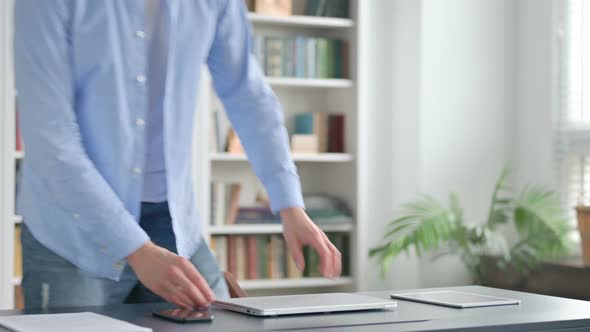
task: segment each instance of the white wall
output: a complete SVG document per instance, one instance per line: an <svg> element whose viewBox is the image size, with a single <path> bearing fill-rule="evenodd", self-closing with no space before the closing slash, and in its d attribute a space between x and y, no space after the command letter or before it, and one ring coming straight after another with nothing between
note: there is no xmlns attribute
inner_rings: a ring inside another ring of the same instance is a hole
<svg viewBox="0 0 590 332"><path fill-rule="evenodd" d="M423 2L422 21L422 51L420 137L420 191L447 201L449 192L454 191L458 194L465 210L465 219L472 223L482 223L487 216L491 194L496 180L502 168L512 156L513 128L515 88L516 4L513 0L427 0ZM421 268L422 286L467 284L472 282L457 259L446 259L435 264L428 260L423 262Z"/></svg>
<svg viewBox="0 0 590 332"><path fill-rule="evenodd" d="M556 180L552 165L553 160L552 139L552 110L556 101L553 80L553 51L554 25L552 7L553 0L518 0L518 32L517 99L518 111L517 115L514 157L515 163L515 177L517 188L529 183L534 183L552 187L556 185Z"/></svg>
<svg viewBox="0 0 590 332"><path fill-rule="evenodd" d="M418 154L419 65L420 59L419 44L421 1L409 0L372 0L363 4L367 11L364 16L369 18L365 23L365 33L361 36L371 57L363 60L365 64L364 81L368 108L360 111L371 113L368 117L368 134L364 145L367 167L370 167L370 176L364 179L368 196L367 219L371 222L368 228L366 242L368 247L374 247L381 239L385 225L392 218L395 207L415 195L418 183L416 166ZM368 264L369 268L364 277L364 288L369 290L403 288L413 288L418 286L418 265L416 259L400 257L391 268L392 272L383 280L380 275L380 270L374 259Z"/></svg>
<svg viewBox="0 0 590 332"><path fill-rule="evenodd" d="M431 194L446 201L449 191L456 191L461 197L467 218L474 222L481 222L486 214L493 185L501 169L513 155L512 144L514 137L516 46L516 3L512 0L378 0L372 2L373 17L370 26L374 30L373 43L380 46L380 52L372 52L370 80L374 106L380 113L372 122L375 146L369 155L372 169L369 188L374 196L369 207L373 222L367 235L368 246L376 244L381 236L383 227L402 203L414 198L417 193ZM457 259L447 259L432 265L431 260L402 256L396 260L386 280L379 279L377 265L373 263L374 271L368 272L366 289L426 287L430 286L467 284L471 280ZM382 142L392 142L391 147Z"/></svg>

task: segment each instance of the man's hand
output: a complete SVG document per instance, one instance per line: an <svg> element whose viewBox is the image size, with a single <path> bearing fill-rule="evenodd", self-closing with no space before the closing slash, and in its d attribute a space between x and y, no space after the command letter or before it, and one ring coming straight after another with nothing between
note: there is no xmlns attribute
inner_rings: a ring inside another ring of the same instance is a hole
<svg viewBox="0 0 590 332"><path fill-rule="evenodd" d="M289 250L298 268L302 271L305 265L302 249L304 245L309 245L320 255L320 271L324 277L333 279L339 276L341 272L341 254L329 240L325 234L307 215L302 208L289 208L280 211L283 227L283 233Z"/></svg>
<svg viewBox="0 0 590 332"><path fill-rule="evenodd" d="M190 309L198 307L205 307L211 304L215 300L214 295L205 280L190 261L163 248L158 246L151 242L148 242L126 258L143 285L169 302L183 308Z"/></svg>

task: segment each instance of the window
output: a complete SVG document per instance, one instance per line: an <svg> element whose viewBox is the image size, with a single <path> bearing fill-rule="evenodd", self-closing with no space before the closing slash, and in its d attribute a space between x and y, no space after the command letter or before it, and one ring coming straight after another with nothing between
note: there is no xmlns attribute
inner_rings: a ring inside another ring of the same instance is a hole
<svg viewBox="0 0 590 332"><path fill-rule="evenodd" d="M590 0L564 0L559 2L561 16L561 35L560 42L557 52L560 64L559 68L560 82L560 102L556 140L556 152L564 202L573 226L577 225L574 207L578 205L590 205Z"/></svg>

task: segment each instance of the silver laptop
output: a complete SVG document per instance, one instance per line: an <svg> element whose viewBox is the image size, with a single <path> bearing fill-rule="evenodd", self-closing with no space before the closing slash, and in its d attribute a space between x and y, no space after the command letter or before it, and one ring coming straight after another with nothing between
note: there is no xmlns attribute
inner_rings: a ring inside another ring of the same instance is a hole
<svg viewBox="0 0 590 332"><path fill-rule="evenodd" d="M238 312L256 316L272 316L317 313L370 310L393 309L397 307L397 302L363 295L343 293L328 293L324 294L313 294L281 296L251 297L237 298L221 301L215 301L214 307Z"/></svg>

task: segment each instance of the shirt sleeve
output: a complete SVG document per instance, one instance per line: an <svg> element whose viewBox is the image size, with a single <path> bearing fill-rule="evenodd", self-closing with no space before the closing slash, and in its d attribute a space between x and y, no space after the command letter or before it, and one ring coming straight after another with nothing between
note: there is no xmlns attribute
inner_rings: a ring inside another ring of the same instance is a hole
<svg viewBox="0 0 590 332"><path fill-rule="evenodd" d="M208 64L216 91L224 105L229 119L239 136L254 171L267 190L271 200L271 207L274 213L284 208L304 206L299 177L290 153L288 135L284 123L283 111L275 95L266 82L259 65L251 51L251 31L243 0L228 0L223 2L218 19L216 33L208 57Z"/></svg>
<svg viewBox="0 0 590 332"><path fill-rule="evenodd" d="M17 0L15 4L15 27L14 50L16 82L21 130L26 146L25 169L51 193L52 206L72 214L70 220L49 220L57 228L75 227L88 243L81 250L99 251L114 262L126 257L149 239L119 198L95 167L85 151L74 107L76 92L71 54L70 15L69 3L63 0L48 1L42 0Z"/></svg>

